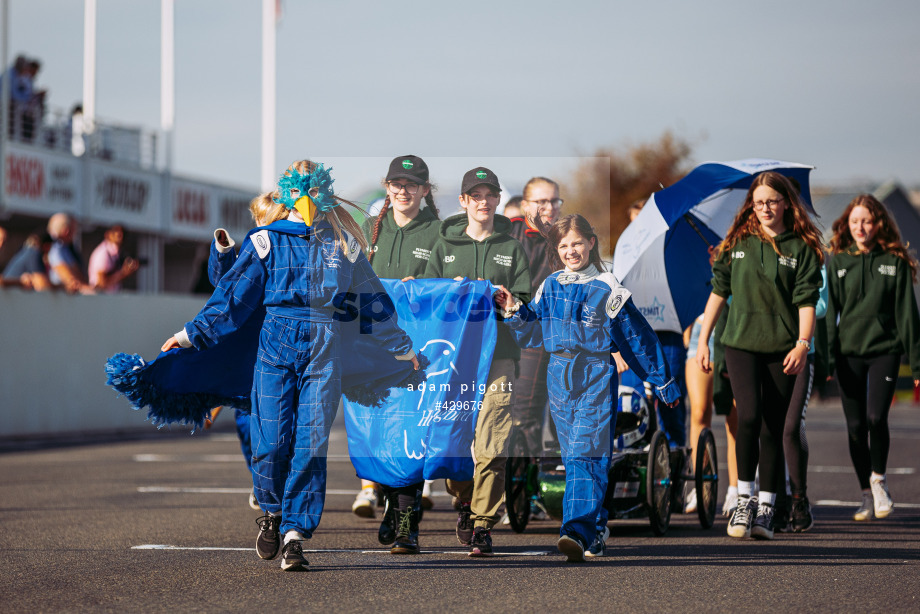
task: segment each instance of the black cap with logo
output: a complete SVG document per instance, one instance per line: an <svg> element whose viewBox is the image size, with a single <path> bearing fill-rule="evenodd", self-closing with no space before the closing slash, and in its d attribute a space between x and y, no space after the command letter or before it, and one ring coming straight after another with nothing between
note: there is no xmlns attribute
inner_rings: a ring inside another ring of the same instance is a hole
<svg viewBox="0 0 920 614"><path fill-rule="evenodd" d="M420 157L412 155L395 157L390 164L388 173L386 177L386 181L390 181L396 179L406 179L421 184L427 184L429 180L429 171L427 165Z"/></svg>
<svg viewBox="0 0 920 614"><path fill-rule="evenodd" d="M462 181L461 194L468 194L472 189L478 185L483 184L493 187L500 192L501 188L498 178L492 171L484 167L477 167L465 173Z"/></svg>

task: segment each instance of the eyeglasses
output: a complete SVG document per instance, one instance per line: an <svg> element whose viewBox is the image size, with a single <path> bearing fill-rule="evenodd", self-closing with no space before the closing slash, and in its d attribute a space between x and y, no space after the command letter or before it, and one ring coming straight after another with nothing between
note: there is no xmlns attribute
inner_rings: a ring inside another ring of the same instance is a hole
<svg viewBox="0 0 920 614"><path fill-rule="evenodd" d="M489 192L481 195L479 194L475 194L467 193L466 196L471 200L475 202L484 202L489 199L496 199L500 197L500 194L493 192Z"/></svg>
<svg viewBox="0 0 920 614"><path fill-rule="evenodd" d="M403 190L404 190L410 195L414 195L418 192L420 185L416 183L411 183L403 184L391 181L386 183L389 189L393 194L397 194Z"/></svg>
<svg viewBox="0 0 920 614"><path fill-rule="evenodd" d="M564 203L564 200L560 198L553 199L548 199L534 200L524 199L528 201L535 204L540 208L547 206L552 206L555 210L561 209Z"/></svg>
<svg viewBox="0 0 920 614"><path fill-rule="evenodd" d="M767 207L771 209L777 208L786 198L781 198L779 199L773 199L762 201L755 201L752 203L754 211L760 211Z"/></svg>

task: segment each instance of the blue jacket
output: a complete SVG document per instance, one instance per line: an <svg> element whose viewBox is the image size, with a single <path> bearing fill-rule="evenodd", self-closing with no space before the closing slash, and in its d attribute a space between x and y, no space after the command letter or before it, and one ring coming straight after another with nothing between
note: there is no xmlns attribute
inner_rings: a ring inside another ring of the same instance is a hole
<svg viewBox="0 0 920 614"><path fill-rule="evenodd" d="M199 349L211 347L237 330L262 305L270 313L314 321L353 321L360 313L373 320L372 328L377 344L395 356L403 357L412 351L412 341L398 325L392 304L354 237L349 237L349 254L344 254L328 222L318 222L312 226L288 221L280 221L252 232L246 240L233 267L220 279L214 293L195 319L185 325L184 331L190 344Z"/></svg>
<svg viewBox="0 0 920 614"><path fill-rule="evenodd" d="M669 373L663 351L653 330L632 302L630 292L619 284L611 273L598 271L593 265L579 272L557 271L545 280L530 303L521 306L517 314L506 320L517 342L523 347L543 347L550 353L566 352L608 355L612 352L620 352L630 367L643 380L653 384L659 397L668 404L681 397L679 386Z"/></svg>

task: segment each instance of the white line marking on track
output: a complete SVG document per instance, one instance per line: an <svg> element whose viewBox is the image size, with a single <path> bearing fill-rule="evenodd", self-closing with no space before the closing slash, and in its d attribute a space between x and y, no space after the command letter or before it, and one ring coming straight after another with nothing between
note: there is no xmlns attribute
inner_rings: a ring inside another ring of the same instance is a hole
<svg viewBox="0 0 920 614"><path fill-rule="evenodd" d="M215 433L208 436L206 440L213 442L229 442L238 443L239 439L237 435L233 433ZM334 431L329 434L329 441L340 441L345 439L345 433L344 433Z"/></svg>
<svg viewBox="0 0 920 614"><path fill-rule="evenodd" d="M185 547L172 545L154 544L131 546L131 550L164 550L197 551L239 551L252 552L255 548L217 547ZM372 554L390 554L390 549L370 550L346 549L303 549L304 553L349 553ZM545 556L551 553L547 551L526 551L522 552L497 552L494 556ZM421 554L451 554L468 556L468 552L461 550L440 550L438 551L421 551Z"/></svg>
<svg viewBox="0 0 920 614"><path fill-rule="evenodd" d="M223 462L245 462L241 453L240 453L238 454L185 455L153 454L137 454L132 457L135 462L184 462L197 463L212 462L216 463ZM329 455L326 457L328 462L351 462L349 455Z"/></svg>
<svg viewBox="0 0 920 614"><path fill-rule="evenodd" d="M859 507L862 503L859 501L823 500L819 500L814 503L819 506L850 507ZM896 502L894 506L895 510L900 509L920 509L920 504Z"/></svg>
<svg viewBox="0 0 920 614"><path fill-rule="evenodd" d="M137 492L142 493L181 493L204 494L249 494L252 488L214 487L187 487L165 486L142 486L137 488ZM344 495L353 496L359 491L344 489L326 489L326 495ZM445 492L435 492L430 496L446 498L452 496Z"/></svg>
<svg viewBox="0 0 920 614"><path fill-rule="evenodd" d="M855 473L855 470L850 466L831 466L811 465L807 468L809 473ZM898 468L887 468L887 474L911 475L916 473L916 469L911 467L902 467Z"/></svg>
<svg viewBox="0 0 920 614"><path fill-rule="evenodd" d="M251 547L247 548L217 547L183 547L168 545L146 544L146 545L131 546L131 550L183 550L206 551L244 551L251 552L255 549Z"/></svg>

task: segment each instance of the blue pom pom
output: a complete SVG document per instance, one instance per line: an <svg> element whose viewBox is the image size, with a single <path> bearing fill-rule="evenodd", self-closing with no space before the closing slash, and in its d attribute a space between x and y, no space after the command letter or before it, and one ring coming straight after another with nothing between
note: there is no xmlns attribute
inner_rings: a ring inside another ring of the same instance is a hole
<svg viewBox="0 0 920 614"><path fill-rule="evenodd" d="M207 393L177 393L162 389L151 382L147 363L137 354L118 353L107 360L105 368L107 379L107 384L126 397L135 410L141 410L147 406L147 419L159 428L172 423L178 423L202 428L212 408L223 405L249 410L251 403L250 397L232 397Z"/></svg>
<svg viewBox="0 0 920 614"><path fill-rule="evenodd" d="M343 390L343 394L348 400L366 407L381 407L390 396L390 388L382 391L375 391L368 383L349 387ZM420 354L417 356L419 363L419 370L413 370L401 381L392 388L399 388L417 387L427 379L426 369L430 366L430 360L425 356Z"/></svg>

